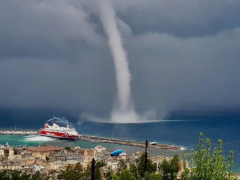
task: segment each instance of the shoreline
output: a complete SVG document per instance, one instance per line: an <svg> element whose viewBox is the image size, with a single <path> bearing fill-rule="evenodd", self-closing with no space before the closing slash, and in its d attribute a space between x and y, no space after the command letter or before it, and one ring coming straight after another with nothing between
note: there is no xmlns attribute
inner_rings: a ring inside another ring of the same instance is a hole
<svg viewBox="0 0 240 180"><path fill-rule="evenodd" d="M115 139L102 137L87 135L83 135L77 139L80 139L78 140L86 141L94 143L110 143L114 144L125 145L139 147L143 148L145 147L145 143L141 142L137 142L124 140ZM152 148L156 148L166 150L181 150L181 147L177 146L170 145L164 144L160 144L152 145L148 144L148 147Z"/></svg>
<svg viewBox="0 0 240 180"><path fill-rule="evenodd" d="M132 146L144 148L145 147L145 143L125 140L116 139L103 137L88 135L81 134L77 139L78 140L86 141L94 143L110 143L115 144ZM34 130L30 131L26 130L21 131L1 130L0 133L0 135L39 135L38 131ZM154 145L148 144L148 147L153 148L161 149L166 150L182 150L181 147L172 145L164 144L156 144ZM55 138L54 136L53 138Z"/></svg>

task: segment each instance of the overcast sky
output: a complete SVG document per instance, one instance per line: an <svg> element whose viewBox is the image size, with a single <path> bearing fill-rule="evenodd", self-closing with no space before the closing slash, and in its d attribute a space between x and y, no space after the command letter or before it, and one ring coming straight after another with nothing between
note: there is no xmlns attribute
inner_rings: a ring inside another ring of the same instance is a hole
<svg viewBox="0 0 240 180"><path fill-rule="evenodd" d="M136 110L140 112L154 110L159 114L163 114L176 110L227 110L240 109L240 1L233 0L132 0L112 0L117 16L118 27L121 33L130 64L132 92ZM0 107L48 108L73 109L85 112L89 111L104 114L110 114L116 97L115 73L112 59L95 1L91 0L17 0L0 0Z"/></svg>

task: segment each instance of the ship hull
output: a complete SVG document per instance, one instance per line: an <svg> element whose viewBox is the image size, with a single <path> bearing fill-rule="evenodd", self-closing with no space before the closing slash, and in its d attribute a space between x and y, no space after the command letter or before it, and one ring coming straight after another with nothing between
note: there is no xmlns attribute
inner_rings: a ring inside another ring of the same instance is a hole
<svg viewBox="0 0 240 180"><path fill-rule="evenodd" d="M42 136L44 136L54 138L65 140L73 140L73 141L77 140L78 136L69 134L64 132L58 132L46 131L42 130L38 133Z"/></svg>

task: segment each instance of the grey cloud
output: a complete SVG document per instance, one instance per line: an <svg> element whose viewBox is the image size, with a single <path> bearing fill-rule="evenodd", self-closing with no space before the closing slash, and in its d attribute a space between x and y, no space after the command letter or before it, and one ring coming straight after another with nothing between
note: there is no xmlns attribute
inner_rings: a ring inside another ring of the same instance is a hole
<svg viewBox="0 0 240 180"><path fill-rule="evenodd" d="M240 55L239 50L240 43L239 14L239 2L218 0L208 1L174 1L138 0L124 1L114 1L114 6L117 12L119 28L123 37L125 47L129 58L132 77L132 88L136 109L141 112L155 109L158 115L177 109L185 109L189 110L201 107L206 110L235 109L240 107L239 82ZM94 1L34 1L26 0L16 1L10 0L6 1L0 0L0 107L20 107L80 109L84 111L92 111L109 116L116 96L115 77L113 62L107 46L107 40L102 27Z"/></svg>
<svg viewBox="0 0 240 180"><path fill-rule="evenodd" d="M133 0L131 1L115 1L115 7L118 11L120 16L127 24L131 24L133 33L137 35L151 32L166 33L176 36L180 37L184 37L203 36L211 34L215 34L221 32L221 31L239 27L240 23L239 17L240 15L240 2L238 1L212 0L211 1L205 0L185 0L181 1L175 0Z"/></svg>
<svg viewBox="0 0 240 180"><path fill-rule="evenodd" d="M113 77L107 74L111 74L111 63L104 62L104 60L96 61L96 56L94 60L88 59L84 59L79 62L69 62L62 60L51 61L42 59L6 59L0 61L0 76L1 98L0 107L19 107L32 108L30 107L39 108L43 107L46 108L58 108L71 110L82 109L89 110L94 109L105 110L111 109L113 96L112 98L111 94L114 94L114 84ZM104 56L100 55L98 56L104 59ZM100 64L104 63L105 67ZM104 72L110 72L108 73L102 73Z"/></svg>
<svg viewBox="0 0 240 180"><path fill-rule="evenodd" d="M87 22L88 14L81 9L81 6L76 7L66 1L32 1L28 0L16 1L10 0L8 1L1 1L0 12L0 21L2 25L0 29L1 38L0 45L0 56L3 57L14 56L31 57L48 58L71 57L71 53L70 48L74 48L74 42L79 41L87 46L89 45L101 46L103 39L95 31L95 25Z"/></svg>
<svg viewBox="0 0 240 180"><path fill-rule="evenodd" d="M185 38L189 37L200 36L213 35L225 30L228 30L239 27L240 23L239 17L240 15L240 2L232 0L228 1L222 0L214 0L210 1L206 0L185 0L181 1L175 0L130 0L132 1L125 0L119 1L113 0L113 3L118 16L127 24L131 25L132 32L136 35L151 33L165 33L170 34L174 36ZM96 9L94 1L77 1L88 11L94 14L99 13Z"/></svg>
<svg viewBox="0 0 240 180"><path fill-rule="evenodd" d="M240 65L238 48L240 44L240 28L235 30L227 31L216 35L203 38L192 38L186 40L167 35L151 34L134 38L130 41L129 50L130 59L135 62L132 62L133 74L133 86L136 92L135 97L136 101L145 94L149 94L145 98L145 105L150 104L154 107L166 101L166 106L179 109L186 108L180 105L198 103L218 108L223 108L239 107L240 96L238 96L237 89L239 89L238 80L239 82L239 67Z"/></svg>

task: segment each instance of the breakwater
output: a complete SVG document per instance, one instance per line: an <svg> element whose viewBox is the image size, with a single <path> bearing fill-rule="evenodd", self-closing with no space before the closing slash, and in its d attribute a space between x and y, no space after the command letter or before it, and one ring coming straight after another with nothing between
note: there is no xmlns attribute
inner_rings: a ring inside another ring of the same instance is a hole
<svg viewBox="0 0 240 180"><path fill-rule="evenodd" d="M145 147L145 143L141 142L137 142L124 140L109 138L95 136L85 135L81 135L79 138L79 140L88 141L94 143L111 143L123 145L126 145L140 147L144 148ZM169 145L165 144L161 144L151 145L149 143L148 147L155 148L163 149L168 150L180 150L182 149L178 146Z"/></svg>
<svg viewBox="0 0 240 180"><path fill-rule="evenodd" d="M122 145L126 145L139 147L143 148L145 147L145 143L143 142L137 142L124 140L118 139L108 138L95 136L87 135L79 135L78 140L86 141L94 143L110 143ZM0 130L0 135L39 135L39 131L35 130L28 130L18 131L4 130ZM153 145L149 144L148 147L163 149L168 150L180 150L182 149L178 146L169 145L165 144L157 144Z"/></svg>
<svg viewBox="0 0 240 180"><path fill-rule="evenodd" d="M39 132L35 130L27 131L26 130L20 131L16 131L4 130L0 130L0 135L38 135L39 133Z"/></svg>

